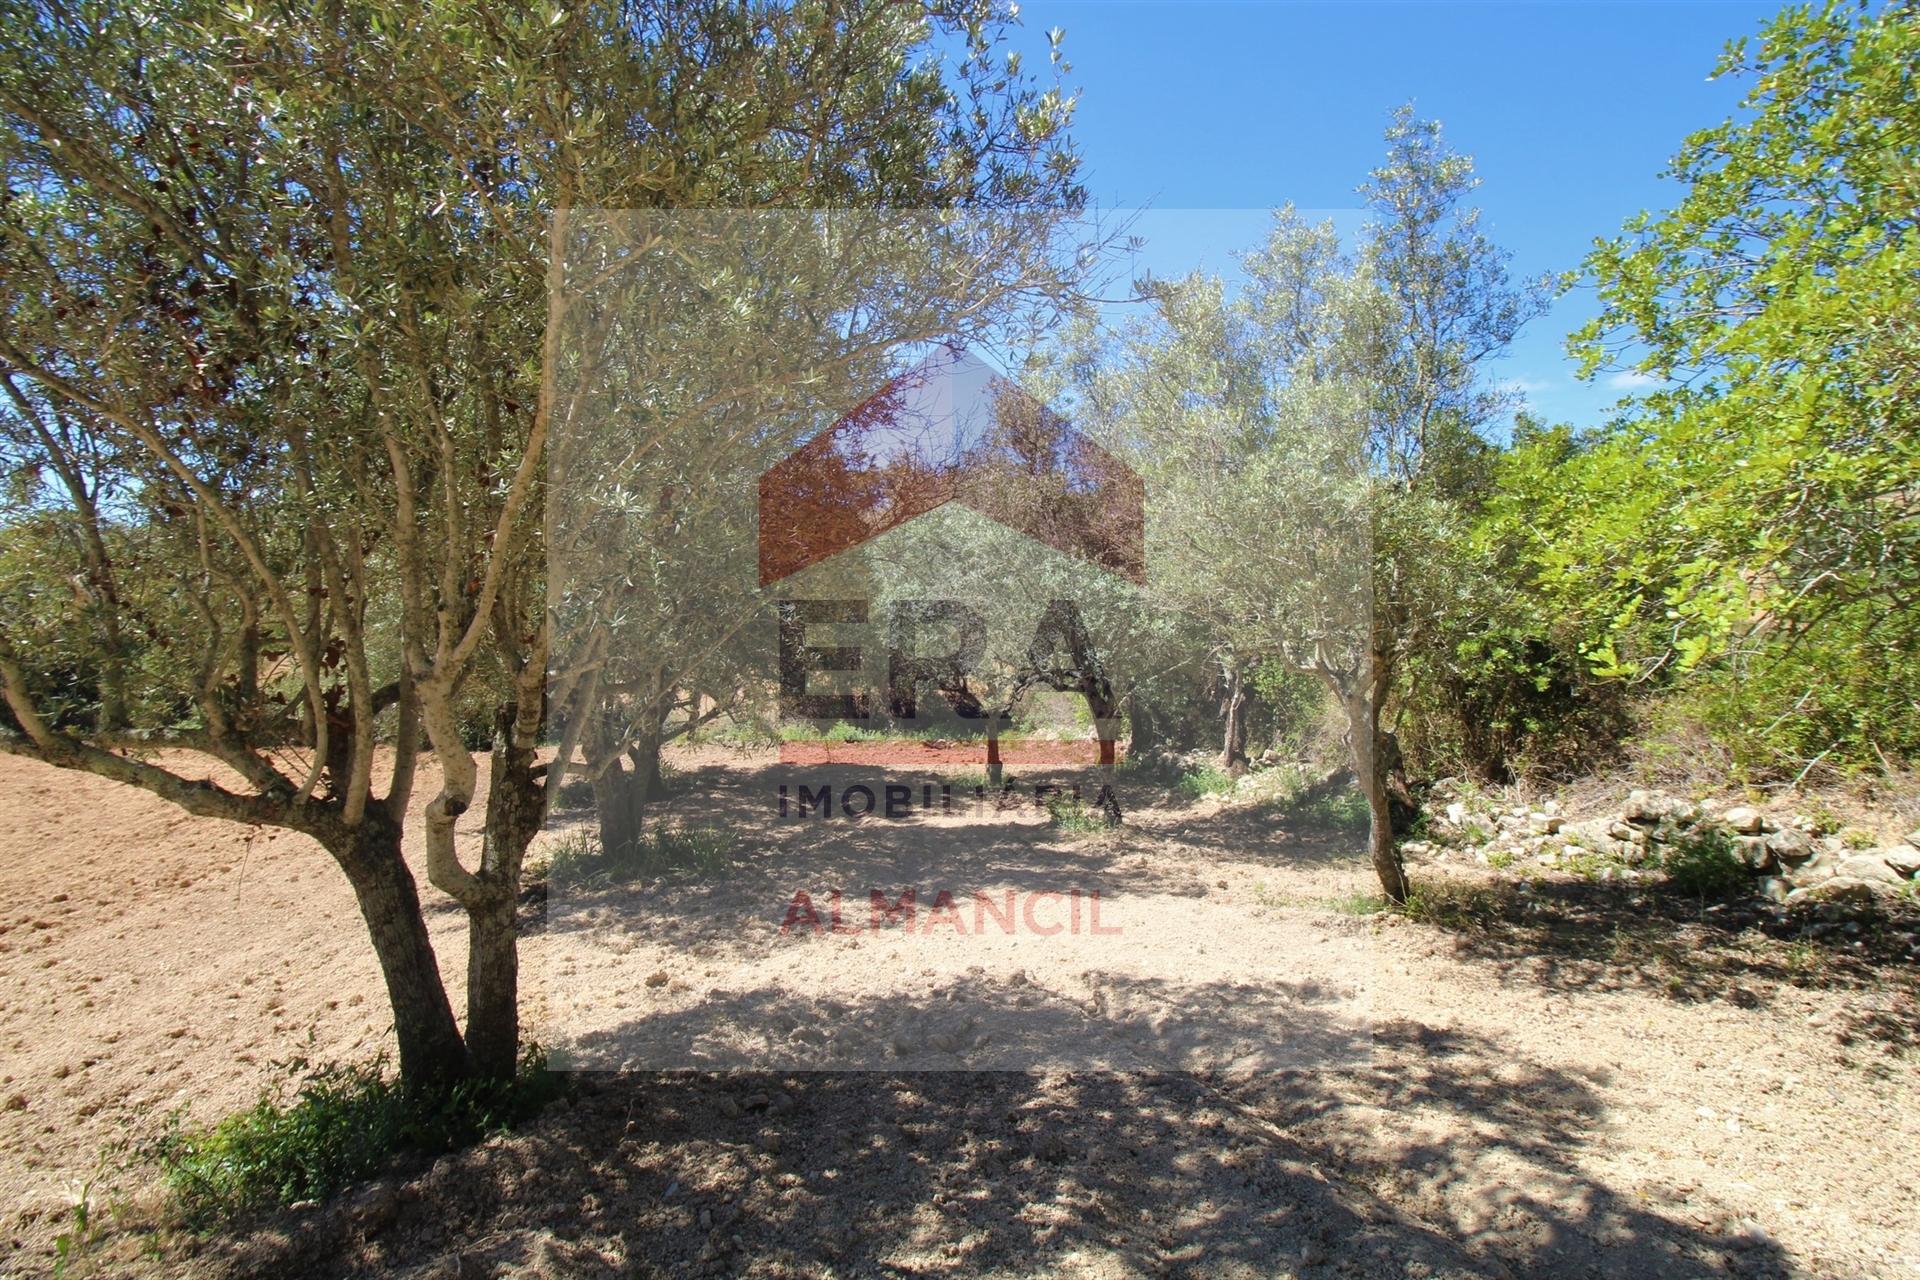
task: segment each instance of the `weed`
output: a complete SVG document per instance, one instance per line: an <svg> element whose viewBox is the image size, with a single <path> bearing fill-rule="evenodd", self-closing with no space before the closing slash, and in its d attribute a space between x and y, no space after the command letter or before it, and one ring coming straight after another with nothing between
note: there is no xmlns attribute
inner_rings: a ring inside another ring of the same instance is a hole
<svg viewBox="0 0 1920 1280"><path fill-rule="evenodd" d="M1506 916L1512 899L1511 890L1505 887L1463 885L1444 883L1412 886L1406 902L1396 909L1406 918L1452 930L1487 929Z"/></svg>
<svg viewBox="0 0 1920 1280"><path fill-rule="evenodd" d="M1505 849L1498 849L1487 852L1487 865L1497 870L1505 870L1514 864L1517 855L1511 850Z"/></svg>
<svg viewBox="0 0 1920 1280"><path fill-rule="evenodd" d="M1750 886L1750 874L1738 854L1730 836L1717 830L1705 829L1671 845L1661 858L1661 865L1669 884L1684 894L1704 899L1717 899L1729 896Z"/></svg>
<svg viewBox="0 0 1920 1280"><path fill-rule="evenodd" d="M52 1274L57 1278L68 1276L76 1266L82 1264L97 1232L93 1218L92 1203L93 1182L90 1180L77 1188L74 1202L69 1211L70 1228L56 1235L54 1240L55 1258Z"/></svg>
<svg viewBox="0 0 1920 1280"><path fill-rule="evenodd" d="M1352 915L1373 915L1391 908L1391 902L1382 894L1360 891L1327 899L1325 905L1336 913Z"/></svg>
<svg viewBox="0 0 1920 1280"><path fill-rule="evenodd" d="M1464 847L1481 846L1493 838L1493 831L1484 824L1474 819L1469 819L1458 828L1457 843Z"/></svg>
<svg viewBox="0 0 1920 1280"><path fill-rule="evenodd" d="M502 1083L466 1082L441 1095L411 1095L387 1072L384 1058L355 1065L314 1065L301 1058L279 1064L289 1080L300 1080L290 1100L284 1087L265 1092L254 1106L206 1128L186 1127L177 1113L170 1129L148 1146L146 1153L157 1164L176 1210L189 1225L202 1225L246 1211L327 1198L354 1183L380 1174L404 1155L431 1155L464 1145L530 1117L559 1094L559 1079L547 1070L544 1052L536 1045L526 1047L514 1080Z"/></svg>
<svg viewBox="0 0 1920 1280"><path fill-rule="evenodd" d="M675 874L709 878L722 874L729 864L730 842L724 832L710 827L675 827L651 829L621 850L604 851L592 835L584 831L571 832L548 854L548 873L552 878L577 884L590 881L615 882Z"/></svg>
<svg viewBox="0 0 1920 1280"><path fill-rule="evenodd" d="M1112 822L1101 810L1089 806L1078 796L1055 796L1046 801L1051 825L1066 834L1076 837L1106 836L1114 830Z"/></svg>
<svg viewBox="0 0 1920 1280"><path fill-rule="evenodd" d="M1176 791L1189 800L1198 800L1211 795L1223 794L1232 790L1236 781L1228 772L1216 766L1204 766L1183 773L1176 784Z"/></svg>
<svg viewBox="0 0 1920 1280"><path fill-rule="evenodd" d="M1288 804L1285 810L1287 818L1293 825L1303 828L1348 832L1366 830L1369 816L1366 800L1357 790L1349 789L1315 796Z"/></svg>

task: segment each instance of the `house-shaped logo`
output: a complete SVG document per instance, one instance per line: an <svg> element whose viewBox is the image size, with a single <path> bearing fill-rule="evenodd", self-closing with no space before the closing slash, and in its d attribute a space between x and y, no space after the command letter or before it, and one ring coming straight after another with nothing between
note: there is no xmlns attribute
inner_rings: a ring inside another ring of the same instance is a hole
<svg viewBox="0 0 1920 1280"><path fill-rule="evenodd" d="M768 470L759 482L759 581L765 587L949 503L958 503L1066 555L1074 556L1136 583L1145 583L1144 488L1138 476L1116 456L1073 429L1062 416L970 354L945 347L887 384L829 428Z"/></svg>

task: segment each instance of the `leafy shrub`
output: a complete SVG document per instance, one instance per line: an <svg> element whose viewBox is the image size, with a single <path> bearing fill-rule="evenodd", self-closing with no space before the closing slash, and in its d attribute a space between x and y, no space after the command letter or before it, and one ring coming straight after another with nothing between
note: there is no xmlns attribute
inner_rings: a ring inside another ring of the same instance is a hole
<svg viewBox="0 0 1920 1280"><path fill-rule="evenodd" d="M1662 857L1661 864L1668 883L1680 892L1705 899L1724 898L1749 887L1749 872L1740 858L1730 837L1723 832L1706 830L1672 843Z"/></svg>
<svg viewBox="0 0 1920 1280"><path fill-rule="evenodd" d="M1340 832L1365 831L1369 824L1369 813L1366 799L1357 789L1348 788L1334 791L1322 791L1288 802L1284 810L1286 821L1299 828Z"/></svg>
<svg viewBox="0 0 1920 1280"><path fill-rule="evenodd" d="M622 850L608 852L586 831L573 832L556 846L548 857L548 874L554 878L578 883L589 880L615 882L673 874L712 877L726 870L732 845L723 831L705 827L655 828Z"/></svg>
<svg viewBox="0 0 1920 1280"><path fill-rule="evenodd" d="M189 1223L201 1224L247 1211L327 1198L354 1183L378 1175L407 1155L430 1156L467 1144L526 1119L559 1094L559 1078L547 1070L544 1052L531 1044L524 1051L514 1080L503 1083L466 1082L443 1095L409 1096L387 1071L384 1060L351 1065L314 1065L298 1059L282 1064L288 1076L301 1080L291 1100L283 1089L267 1091L253 1107L205 1128L175 1125L149 1146L147 1153L158 1165L175 1208Z"/></svg>
<svg viewBox="0 0 1920 1280"><path fill-rule="evenodd" d="M1223 769L1210 765L1187 771L1180 776L1175 789L1187 799L1194 800L1231 791L1235 785L1235 779Z"/></svg>
<svg viewBox="0 0 1920 1280"><path fill-rule="evenodd" d="M1052 826L1069 835L1083 837L1107 834L1113 830L1113 825L1100 810L1089 806L1079 796L1054 796L1046 802Z"/></svg>

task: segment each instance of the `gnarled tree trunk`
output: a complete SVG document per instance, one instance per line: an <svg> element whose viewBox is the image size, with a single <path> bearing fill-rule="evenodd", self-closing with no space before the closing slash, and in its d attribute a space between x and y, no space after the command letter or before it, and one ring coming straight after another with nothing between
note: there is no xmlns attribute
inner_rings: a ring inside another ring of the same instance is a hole
<svg viewBox="0 0 1920 1280"><path fill-rule="evenodd" d="M1248 761L1246 749L1247 733L1245 716L1247 693L1240 665L1236 662L1226 667L1224 673L1225 685L1220 704L1223 721L1223 741L1219 766L1236 778L1246 771Z"/></svg>
<svg viewBox="0 0 1920 1280"><path fill-rule="evenodd" d="M1398 904L1407 901L1409 887L1393 832L1390 787L1382 766L1387 757L1379 725L1380 709L1376 701L1362 694L1344 693L1341 700L1346 713L1357 780L1369 808L1369 856L1385 895Z"/></svg>
<svg viewBox="0 0 1920 1280"><path fill-rule="evenodd" d="M422 911L417 885L401 854L401 829L380 806L373 806L361 824L327 831L321 840L349 879L380 965L393 1013L402 1079L411 1090L440 1090L469 1075L470 1059L443 984Z"/></svg>

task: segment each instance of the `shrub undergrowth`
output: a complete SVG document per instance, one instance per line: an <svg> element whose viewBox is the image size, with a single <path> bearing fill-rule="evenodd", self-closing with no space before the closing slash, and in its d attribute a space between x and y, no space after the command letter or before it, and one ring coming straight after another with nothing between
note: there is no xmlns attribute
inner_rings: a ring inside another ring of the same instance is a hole
<svg viewBox="0 0 1920 1280"><path fill-rule="evenodd" d="M524 1049L514 1080L506 1082L462 1082L445 1094L408 1094L381 1059L355 1064L314 1064L299 1058L280 1064L295 1086L268 1090L254 1105L209 1127L188 1126L180 1116L145 1152L157 1165L174 1207L188 1224L203 1224L250 1211L327 1198L353 1184L381 1174L410 1156L427 1157L463 1146L525 1120L557 1096L561 1087L537 1044Z"/></svg>

